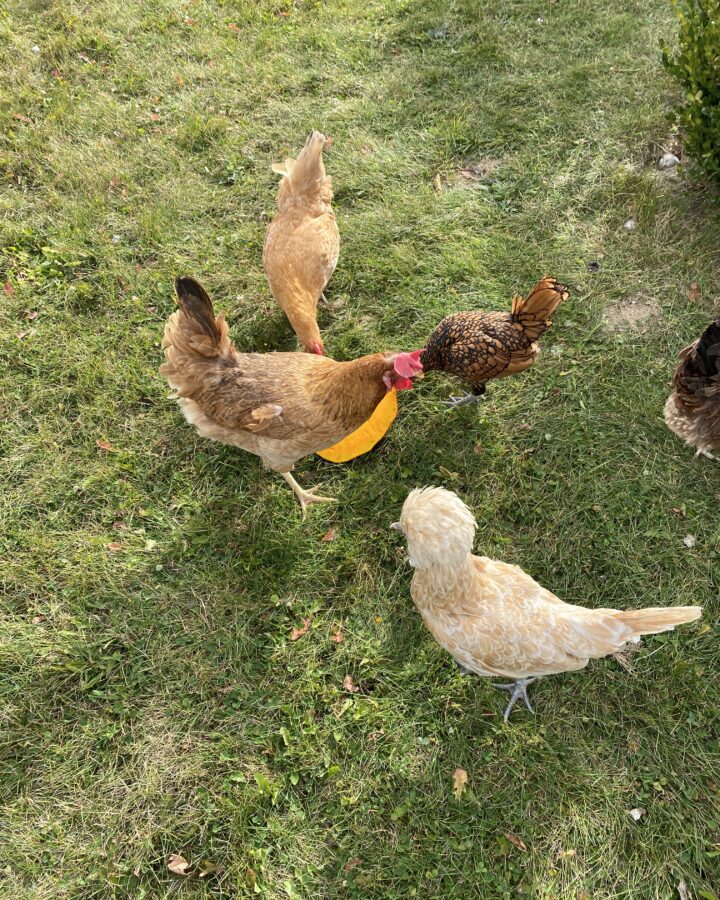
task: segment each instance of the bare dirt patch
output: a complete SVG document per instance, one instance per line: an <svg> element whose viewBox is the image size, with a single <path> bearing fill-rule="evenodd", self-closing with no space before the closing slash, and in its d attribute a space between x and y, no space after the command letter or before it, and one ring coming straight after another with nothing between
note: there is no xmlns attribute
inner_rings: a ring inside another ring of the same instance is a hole
<svg viewBox="0 0 720 900"><path fill-rule="evenodd" d="M619 300L608 305L603 314L603 324L608 332L614 334L628 333L639 334L644 333L652 327L652 323L660 317L660 309L656 300L645 295L636 295L636 296Z"/></svg>
<svg viewBox="0 0 720 900"><path fill-rule="evenodd" d="M501 164L501 160L490 157L483 157L481 159L464 163L456 170L455 177L455 183L460 186L471 187L474 183L488 181Z"/></svg>

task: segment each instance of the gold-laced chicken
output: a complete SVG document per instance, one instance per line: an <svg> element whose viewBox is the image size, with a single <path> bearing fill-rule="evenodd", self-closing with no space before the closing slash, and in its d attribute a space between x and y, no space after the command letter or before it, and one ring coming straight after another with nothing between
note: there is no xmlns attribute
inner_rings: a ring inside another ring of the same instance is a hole
<svg viewBox="0 0 720 900"><path fill-rule="evenodd" d="M569 297L568 288L553 278L546 276L537 284L526 298L519 294L514 295L510 312L491 311L485 312L480 310L455 313L444 318L431 335L421 358L425 372L440 371L457 376L470 386L471 392L446 402L451 407L478 402L485 393L487 381L520 373L533 365L539 354L538 338L552 325L551 317L558 305Z"/></svg>
<svg viewBox="0 0 720 900"><path fill-rule="evenodd" d="M696 449L696 456L704 456L710 459L720 460L712 451L720 449L720 318L708 326L699 339L679 353L681 361L675 372L673 380L673 390L666 402L664 413L666 423L670 429L688 444Z"/></svg>

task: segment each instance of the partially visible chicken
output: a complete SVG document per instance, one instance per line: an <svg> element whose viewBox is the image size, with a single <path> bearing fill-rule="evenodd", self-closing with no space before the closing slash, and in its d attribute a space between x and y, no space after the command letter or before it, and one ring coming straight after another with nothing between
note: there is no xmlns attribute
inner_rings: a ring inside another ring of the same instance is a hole
<svg viewBox="0 0 720 900"><path fill-rule="evenodd" d="M513 296L511 313L472 311L451 314L441 321L426 344L426 349L421 358L425 371L441 371L458 376L470 385L472 392L459 397L453 397L446 403L451 407L478 402L485 393L487 381L521 372L533 365L539 354L538 339L552 324L550 317L560 303L569 297L568 289L554 279L546 276L534 288L526 299L518 294Z"/></svg>
<svg viewBox="0 0 720 900"><path fill-rule="evenodd" d="M404 503L400 521L392 525L407 538L410 565L415 568L411 588L412 597L428 629L444 649L451 653L462 671L487 676L506 676L515 683L494 685L510 692L510 701L503 715L506 721L516 700L521 697L532 712L526 687L540 676L578 670L591 660L615 653L628 641L637 643L642 635L671 630L677 625L699 619L703 609L695 606L630 610L589 609L565 603L536 582L519 567L472 554L476 523L468 507L453 493L443 488L413 489Z"/></svg>
<svg viewBox="0 0 720 900"><path fill-rule="evenodd" d="M680 353L680 361L673 378L673 391L665 403L664 416L668 427L688 444L696 449L696 454L720 461L711 451L720 449L720 318L708 326L699 339Z"/></svg>
<svg viewBox="0 0 720 900"><path fill-rule="evenodd" d="M203 436L242 448L260 457L267 467L281 474L297 495L304 514L308 503L332 501L303 489L289 473L299 459L335 443L365 423L388 390L409 388L422 367L418 360L419 353L378 353L348 362L299 353L238 354L228 337L228 329L223 315L215 316L211 300L202 286L192 278L177 278L175 285L180 309L171 315L165 328L163 345L166 361L159 370L166 377L188 422Z"/></svg>
<svg viewBox="0 0 720 900"><path fill-rule="evenodd" d="M287 316L305 351L323 355L324 347L317 323L317 303L336 267L339 254L339 232L331 203L333 196L331 177L326 177L322 154L327 142L323 134L313 130L297 160L288 157L283 164L273 165L273 170L282 176L277 201L279 211L267 229L263 253L263 263L272 293Z"/></svg>

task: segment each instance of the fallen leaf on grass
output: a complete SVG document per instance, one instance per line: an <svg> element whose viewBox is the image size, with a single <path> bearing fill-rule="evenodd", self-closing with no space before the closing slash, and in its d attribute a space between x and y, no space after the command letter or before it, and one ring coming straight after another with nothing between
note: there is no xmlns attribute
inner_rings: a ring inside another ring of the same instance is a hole
<svg viewBox="0 0 720 900"><path fill-rule="evenodd" d="M468 780L468 775L467 771L461 768L456 768L453 775L453 792L457 800L462 796L466 789Z"/></svg>
<svg viewBox="0 0 720 900"><path fill-rule="evenodd" d="M513 833L508 831L504 833L504 837L514 846L518 849L522 851L526 851L527 847L524 841L520 837Z"/></svg>
<svg viewBox="0 0 720 900"><path fill-rule="evenodd" d="M216 864L208 860L203 860L200 865L198 874L201 879L213 874L217 871L218 868Z"/></svg>
<svg viewBox="0 0 720 900"><path fill-rule="evenodd" d="M101 449L107 451L113 450L114 448L110 442L105 440L97 439L96 442L96 446Z"/></svg>
<svg viewBox="0 0 720 900"><path fill-rule="evenodd" d="M167 866L169 870L175 874L185 876L189 874L188 870L191 864L180 855L178 854L171 854L168 858Z"/></svg>
<svg viewBox="0 0 720 900"><path fill-rule="evenodd" d="M340 625L331 637L332 641L338 644L342 643L344 640L343 627L344 626Z"/></svg>
<svg viewBox="0 0 720 900"><path fill-rule="evenodd" d="M13 285L8 281L7 280L4 284L4 290L7 295L11 296L15 293Z"/></svg>
<svg viewBox="0 0 720 900"><path fill-rule="evenodd" d="M233 23L228 23L228 29L235 33L240 33L241 31L240 27L237 24Z"/></svg>
<svg viewBox="0 0 720 900"><path fill-rule="evenodd" d="M563 860L575 857L578 851L574 848L570 848L570 849L558 852L557 860Z"/></svg>
<svg viewBox="0 0 720 900"><path fill-rule="evenodd" d="M133 871L133 875L136 877L140 877L141 872L141 868L139 864L134 867Z"/></svg>
<svg viewBox="0 0 720 900"><path fill-rule="evenodd" d="M37 625L42 623L46 621L46 616L41 614L40 614L33 617L32 622L33 625Z"/></svg>
<svg viewBox="0 0 720 900"><path fill-rule="evenodd" d="M360 865L362 862L361 858L357 857L352 858L345 863L343 867L344 871L350 871Z"/></svg>
<svg viewBox="0 0 720 900"><path fill-rule="evenodd" d="M646 814L646 810L643 808L632 808L628 813L633 820L637 822Z"/></svg>
<svg viewBox="0 0 720 900"><path fill-rule="evenodd" d="M151 112L149 118L150 116L151 121L155 122L160 121L161 117L158 113L152 112Z"/></svg>
<svg viewBox="0 0 720 900"><path fill-rule="evenodd" d="M683 878L677 886L678 895L681 900L692 900L692 896Z"/></svg>
<svg viewBox="0 0 720 900"><path fill-rule="evenodd" d="M687 534L683 539L683 543L688 549L692 549L696 543L696 537L691 534Z"/></svg>
<svg viewBox="0 0 720 900"><path fill-rule="evenodd" d="M442 184L441 177L439 173L434 176L433 183L433 187L436 193L441 193L442 189Z"/></svg>
<svg viewBox="0 0 720 900"><path fill-rule="evenodd" d="M17 338L20 339L24 338L27 334L29 332L25 331L21 331L17 333Z"/></svg>
<svg viewBox="0 0 720 900"><path fill-rule="evenodd" d="M343 683L343 688L350 693L355 693L361 689L353 683L352 675L347 674L344 678Z"/></svg>
<svg viewBox="0 0 720 900"><path fill-rule="evenodd" d="M310 617L303 619L303 624L301 628L293 628L291 633L290 640L295 641L305 634L306 634L309 629L311 622L311 618Z"/></svg>
<svg viewBox="0 0 720 900"><path fill-rule="evenodd" d="M195 27L197 25L197 21L196 20L189 17L184 17L183 20L183 24L187 25L191 27Z"/></svg>
<svg viewBox="0 0 720 900"><path fill-rule="evenodd" d="M692 302L697 302L700 295L700 291L697 282L692 282L689 289L688 294L688 299Z"/></svg>
<svg viewBox="0 0 720 900"><path fill-rule="evenodd" d="M106 545L106 549L112 552L119 552L122 548L122 544L119 542L111 542Z"/></svg>
<svg viewBox="0 0 720 900"><path fill-rule="evenodd" d="M336 536L336 532L334 528L330 527L326 532L321 539L322 542L330 542L335 540Z"/></svg>
<svg viewBox="0 0 720 900"><path fill-rule="evenodd" d="M14 118L27 124L33 124L33 120L23 114L17 113L14 114Z"/></svg>
<svg viewBox="0 0 720 900"><path fill-rule="evenodd" d="M29 321L32 321L38 318L40 312L36 311L31 311L27 310L24 315L24 318Z"/></svg>

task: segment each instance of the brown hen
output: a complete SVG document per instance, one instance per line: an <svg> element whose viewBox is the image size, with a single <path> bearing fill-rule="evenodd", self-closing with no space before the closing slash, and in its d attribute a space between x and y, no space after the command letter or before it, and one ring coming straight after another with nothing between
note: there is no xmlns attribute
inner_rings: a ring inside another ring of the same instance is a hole
<svg viewBox="0 0 720 900"><path fill-rule="evenodd" d="M278 212L267 230L263 252L263 264L273 296L288 318L305 351L323 355L324 347L317 323L317 303L336 267L339 254L339 232L331 203L333 196L331 177L326 176L322 153L328 141L323 134L313 130L297 160L288 157L284 163L274 165L272 170L282 175L277 198Z"/></svg>
<svg viewBox="0 0 720 900"><path fill-rule="evenodd" d="M538 339L552 324L550 317L560 303L569 297L568 289L554 279L546 276L536 285L527 298L517 294L513 297L511 312L497 312L471 311L452 314L442 320L429 339L421 359L425 371L441 371L458 376L470 386L472 392L460 397L453 397L447 403L451 407L480 401L489 380L508 376L523 371L533 365L539 354Z"/></svg>
<svg viewBox="0 0 720 900"><path fill-rule="evenodd" d="M331 500L303 489L290 474L295 463L303 457L335 444L364 424L390 389L407 389L423 367L411 353L378 353L347 362L301 353L239 353L231 343L223 314L215 317L212 302L203 287L192 278L176 279L177 300L181 308L170 316L165 328L163 345L166 361L159 370L167 379L186 419L202 436L241 448L260 457L268 468L280 473L297 495L305 515L307 504Z"/></svg>
<svg viewBox="0 0 720 900"><path fill-rule="evenodd" d="M673 380L673 391L666 401L664 416L668 427L688 444L696 449L696 454L717 460L711 450L720 450L720 317L715 322L710 324L699 339L680 353L681 361L675 372Z"/></svg>

